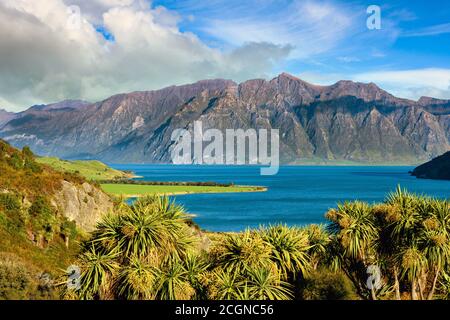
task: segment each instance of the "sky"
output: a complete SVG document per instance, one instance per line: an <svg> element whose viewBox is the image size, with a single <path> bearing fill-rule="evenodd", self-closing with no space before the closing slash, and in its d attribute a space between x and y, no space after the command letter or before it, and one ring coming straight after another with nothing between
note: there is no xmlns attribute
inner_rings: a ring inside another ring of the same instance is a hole
<svg viewBox="0 0 450 320"><path fill-rule="evenodd" d="M373 82L397 96L416 100L422 96L450 99L450 4L440 0L393 0L389 1L337 0L181 0L0 0L0 108L12 111L20 111L36 104L50 103L67 99L81 99L92 102L99 101L117 93L158 89L166 86L190 83L203 79L218 78L230 79L240 82L255 78L271 79L281 72L286 72L315 84L328 85L344 79L365 82ZM379 17L373 10L373 4L379 8ZM379 28L373 28L373 22L379 22Z"/></svg>

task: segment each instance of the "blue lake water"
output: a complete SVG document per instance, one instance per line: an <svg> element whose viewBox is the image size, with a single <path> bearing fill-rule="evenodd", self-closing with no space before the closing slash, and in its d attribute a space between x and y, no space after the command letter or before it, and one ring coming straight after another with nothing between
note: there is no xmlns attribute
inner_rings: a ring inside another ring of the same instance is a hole
<svg viewBox="0 0 450 320"><path fill-rule="evenodd" d="M388 192L394 191L398 184L413 192L425 194L441 198L450 198L450 181L440 181L416 179L408 174L412 167L354 167L340 166L336 167L324 166L282 166L278 174L273 176L261 176L258 166L248 166L142 165L111 165L115 168L123 170L131 170L144 178L140 180L159 181L209 181L247 185L259 185L268 187L268 192L256 193L197 194L174 197L178 203L182 204L188 212L196 215L194 220L201 228L213 231L238 231L250 227L257 227L262 224L285 223L289 225L302 225L314 223L326 223L324 216L327 210L346 200L360 200L372 203L382 201Z"/></svg>

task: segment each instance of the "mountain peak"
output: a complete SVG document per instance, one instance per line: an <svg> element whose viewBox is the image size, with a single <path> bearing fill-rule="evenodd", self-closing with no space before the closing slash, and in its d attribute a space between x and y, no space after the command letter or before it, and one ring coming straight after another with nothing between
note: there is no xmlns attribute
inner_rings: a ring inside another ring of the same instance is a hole
<svg viewBox="0 0 450 320"><path fill-rule="evenodd" d="M276 77L276 79L280 79L284 78L292 80L301 80L301 79L290 74L285 72L282 72L281 74Z"/></svg>

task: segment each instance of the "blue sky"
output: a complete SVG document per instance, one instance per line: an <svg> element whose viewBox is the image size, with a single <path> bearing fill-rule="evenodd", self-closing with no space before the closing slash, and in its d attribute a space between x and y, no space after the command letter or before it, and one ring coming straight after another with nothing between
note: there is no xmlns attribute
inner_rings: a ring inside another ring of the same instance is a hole
<svg viewBox="0 0 450 320"><path fill-rule="evenodd" d="M255 78L271 78L282 72L287 72L313 83L327 85L343 79L365 82L373 82L399 97L417 99L423 96L450 99L450 2L437 0L355 1L331 0L153 0L1 0L0 8L0 108L18 111L35 104L49 103L66 99L82 99L95 102L121 92L159 89L166 86L183 84L211 78L226 78L239 82ZM372 4L381 8L381 30L368 30L366 22L369 17L367 9Z"/></svg>
<svg viewBox="0 0 450 320"><path fill-rule="evenodd" d="M304 71L305 67L324 72L339 71L345 68L351 71L366 71L388 68L398 68L407 69L437 67L450 68L450 5L441 0L421 1L402 0L398 1L326 1L250 0L246 1L226 0L199 1L195 0L180 1L170 0L158 0L153 2L153 6L162 6L179 13L182 19L180 23L181 30L194 33L210 45L226 49L241 44L246 41L266 41L278 44L291 44L299 51L292 55L287 64L278 66L281 69L286 68L295 73ZM368 30L365 22L369 16L366 12L367 6L377 4L381 7L382 30ZM323 8L322 17L308 19L308 11L302 7L309 4ZM308 39L308 29L312 29L314 35L321 33L326 41L309 44L301 42ZM286 32L277 33L278 29ZM328 35L336 40L328 39Z"/></svg>
<svg viewBox="0 0 450 320"><path fill-rule="evenodd" d="M385 1L289 1L251 0L247 1L225 0L201 1L191 0L185 1L159 0L154 2L152 6L163 6L180 14L181 18L180 26L182 30L194 33L211 46L215 46L225 50L241 45L246 41L265 41L281 45L290 45L294 47L288 58L274 65L273 74L284 71L302 76L314 82L329 83L344 78L371 81L370 74L383 72L423 70L428 69L450 69L450 5L443 1L434 0L424 1L415 0ZM369 30L366 26L366 21L369 16L366 11L367 7L374 4L381 7L381 30ZM393 84L386 83L386 88L408 95ZM381 74L374 74L375 80L381 80ZM443 97L449 92L442 92ZM308 9L309 4L315 8Z"/></svg>

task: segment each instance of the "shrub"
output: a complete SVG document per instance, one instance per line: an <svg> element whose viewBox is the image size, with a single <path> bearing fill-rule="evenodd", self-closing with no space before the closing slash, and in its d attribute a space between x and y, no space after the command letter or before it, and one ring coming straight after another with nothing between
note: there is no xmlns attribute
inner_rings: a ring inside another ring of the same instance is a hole
<svg viewBox="0 0 450 320"><path fill-rule="evenodd" d="M300 288L300 299L307 300L353 300L357 299L357 295L351 281L343 274L339 272L335 273L328 270L319 270L312 273L306 278L301 281Z"/></svg>
<svg viewBox="0 0 450 320"><path fill-rule="evenodd" d="M0 209L2 209L8 211L16 211L20 210L21 206L21 203L18 196L10 193L1 193L0 196Z"/></svg>
<svg viewBox="0 0 450 320"><path fill-rule="evenodd" d="M33 230L39 234L43 235L46 240L50 240L53 236L56 222L56 218L54 210L50 203L48 199L42 196L38 196L32 204L29 210L29 214L31 218L31 222Z"/></svg>
<svg viewBox="0 0 450 320"><path fill-rule="evenodd" d="M6 300L51 299L57 298L53 287L49 286L41 281L39 276L40 272L33 267L23 262L20 258L13 254L0 253L0 300Z"/></svg>

